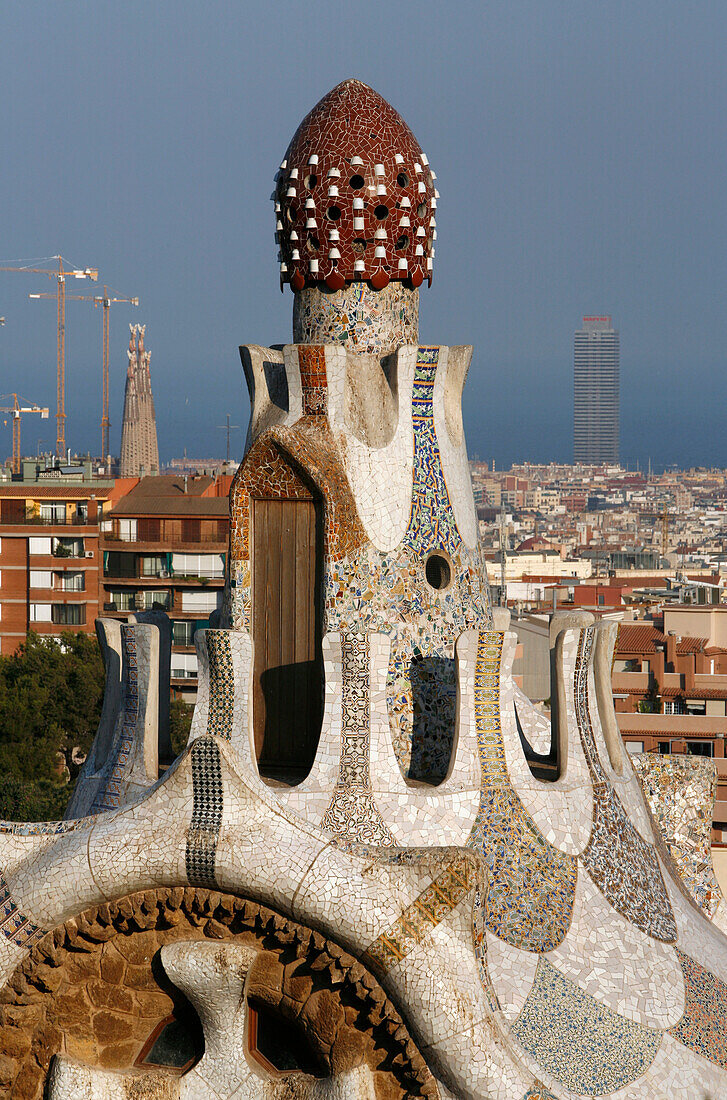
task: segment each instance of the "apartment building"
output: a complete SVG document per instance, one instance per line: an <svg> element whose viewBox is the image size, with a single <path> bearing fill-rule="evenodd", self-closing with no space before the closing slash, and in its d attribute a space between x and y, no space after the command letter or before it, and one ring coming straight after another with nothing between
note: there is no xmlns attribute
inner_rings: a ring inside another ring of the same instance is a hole
<svg viewBox="0 0 727 1100"><path fill-rule="evenodd" d="M92 633L101 602L101 572L100 535L103 518L111 509L119 496L135 482L95 477L91 464L45 469L38 464L25 462L21 479L0 478L0 653L13 654L31 629L39 634L58 636L66 629Z"/></svg>
<svg viewBox="0 0 727 1100"><path fill-rule="evenodd" d="M712 757L715 762L718 780L713 829L714 841L723 841L727 831L727 607L681 605L664 608L662 616L646 622L623 623L619 631L612 677L613 694L619 728L630 752L682 753Z"/></svg>
<svg viewBox="0 0 727 1100"><path fill-rule="evenodd" d="M229 528L228 499L231 476L165 476L144 477L109 511L100 540L102 559L102 614L125 619L138 610L163 609L172 621L172 654L171 669L173 693L191 704L196 698L198 668L193 638L197 629L210 625L210 618L221 606Z"/></svg>

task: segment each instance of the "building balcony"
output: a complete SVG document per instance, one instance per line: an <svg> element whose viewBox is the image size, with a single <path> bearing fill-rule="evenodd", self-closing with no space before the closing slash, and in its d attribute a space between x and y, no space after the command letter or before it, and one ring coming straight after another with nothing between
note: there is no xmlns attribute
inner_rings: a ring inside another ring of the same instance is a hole
<svg viewBox="0 0 727 1100"><path fill-rule="evenodd" d="M101 544L104 549L114 550L129 547L139 552L153 552L160 553L170 551L196 551L203 546L206 551L223 553L227 550L229 538L226 532L223 538L217 533L201 533L196 537L169 537L153 539L134 535L117 535L110 532L101 532Z"/></svg>
<svg viewBox="0 0 727 1100"><path fill-rule="evenodd" d="M210 587L220 587L224 585L224 575L209 577L201 577L194 575L181 575L168 571L163 571L156 575L121 576L105 572L103 576L105 585L141 586L165 584L182 585L190 585L203 588Z"/></svg>
<svg viewBox="0 0 727 1100"><path fill-rule="evenodd" d="M649 672L620 672L614 674L612 678L613 693L624 692L630 693L638 691L645 693L648 691L650 683L650 676Z"/></svg>

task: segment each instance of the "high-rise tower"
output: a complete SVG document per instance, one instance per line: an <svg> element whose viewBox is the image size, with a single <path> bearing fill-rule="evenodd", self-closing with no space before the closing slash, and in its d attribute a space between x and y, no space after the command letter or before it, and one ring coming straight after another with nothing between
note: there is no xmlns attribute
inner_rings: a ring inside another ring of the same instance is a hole
<svg viewBox="0 0 727 1100"><path fill-rule="evenodd" d="M130 325L131 334L128 352L129 364L126 382L120 457L120 477L134 477L159 474L159 459L155 415L149 368L150 352L146 351L144 344L145 326Z"/></svg>
<svg viewBox="0 0 727 1100"><path fill-rule="evenodd" d="M575 332L574 343L574 462L587 464L616 463L619 458L619 333L613 328L611 316L585 316L581 328Z"/></svg>

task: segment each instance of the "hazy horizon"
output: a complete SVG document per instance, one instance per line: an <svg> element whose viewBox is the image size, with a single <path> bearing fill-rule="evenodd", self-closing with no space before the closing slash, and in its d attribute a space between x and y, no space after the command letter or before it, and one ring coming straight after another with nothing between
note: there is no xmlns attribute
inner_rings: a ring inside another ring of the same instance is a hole
<svg viewBox="0 0 727 1100"><path fill-rule="evenodd" d="M76 0L60 5L30 1L5 11L0 52L6 91L0 113L2 238L0 264L60 252L75 264L100 268L100 279L124 296L140 295L140 308L112 307L111 439L118 453L129 320L147 324L161 457L225 455L225 414L244 429L233 436L233 456L240 457L249 407L237 350L239 343L277 344L291 339L292 294L279 294L271 192L274 172L301 117L339 80L356 75L385 96L410 124L437 174L440 199L434 285L421 293L421 337L424 342L475 345L464 409L469 452L502 467L516 461L572 461L572 336L585 313L611 313L621 344L621 455L624 465L727 465L722 422L725 210L723 121L727 84L723 55L727 5L644 0L640 4L521 0L487 3L369 5L361 19L340 4L168 3L91 6ZM0 389L51 407L51 421L23 418L23 449L34 454L40 437L52 449L55 437L55 305L27 299L28 292L54 289L40 277L0 273ZM87 302L69 302L67 310L67 442L76 450L99 450L101 317ZM10 423L0 438L0 455L11 452ZM79 282L71 291L91 294L95 285Z"/></svg>

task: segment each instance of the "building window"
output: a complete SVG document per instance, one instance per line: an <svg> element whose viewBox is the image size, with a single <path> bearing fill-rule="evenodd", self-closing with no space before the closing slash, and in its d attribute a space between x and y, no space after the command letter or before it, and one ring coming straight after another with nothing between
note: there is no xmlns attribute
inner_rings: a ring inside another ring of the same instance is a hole
<svg viewBox="0 0 727 1100"><path fill-rule="evenodd" d="M118 519L118 538L122 541L136 541L137 537L137 519Z"/></svg>
<svg viewBox="0 0 727 1100"><path fill-rule="evenodd" d="M85 573L81 571L67 571L54 574L56 584L52 586L62 591L85 591Z"/></svg>
<svg viewBox="0 0 727 1100"><path fill-rule="evenodd" d="M671 742L667 741L658 742L658 752L661 754L669 754L671 750Z"/></svg>
<svg viewBox="0 0 727 1100"><path fill-rule="evenodd" d="M172 557L172 571L175 576L187 576L202 577L212 579L222 579L224 575L224 554L196 554L174 553Z"/></svg>
<svg viewBox="0 0 727 1100"><path fill-rule="evenodd" d="M145 555L140 558L140 576L145 577L165 577L169 575L167 555Z"/></svg>
<svg viewBox="0 0 727 1100"><path fill-rule="evenodd" d="M122 590L109 590L107 594L108 598L104 605L104 609L108 611L133 611L136 607L134 591Z"/></svg>
<svg viewBox="0 0 727 1100"><path fill-rule="evenodd" d="M676 715L685 714L686 710L684 700L679 698L672 700L664 700L663 705L663 713L666 715Z"/></svg>
<svg viewBox="0 0 727 1100"><path fill-rule="evenodd" d="M136 576L136 555L128 552L110 551L104 551L104 575L107 576L121 578L132 578Z"/></svg>
<svg viewBox="0 0 727 1100"><path fill-rule="evenodd" d="M62 537L52 538L52 552L53 556L61 558L70 557L83 557L84 553L84 542L82 538Z"/></svg>
<svg viewBox="0 0 727 1100"><path fill-rule="evenodd" d="M143 592L144 609L149 610L153 609L168 610L171 606L171 598L169 590L149 590Z"/></svg>
<svg viewBox="0 0 727 1100"><path fill-rule="evenodd" d="M217 591L204 591L197 590L182 592L182 603L181 610L185 611L209 613L217 609L221 602L221 592Z"/></svg>
<svg viewBox="0 0 727 1100"><path fill-rule="evenodd" d="M174 646L190 646L194 644L194 634L201 624L197 621L191 620L184 620L182 621L174 621L172 625L172 641Z"/></svg>
<svg viewBox="0 0 727 1100"><path fill-rule="evenodd" d="M182 532L182 542L199 543L201 539L201 521L198 519L183 518L181 522Z"/></svg>
<svg viewBox="0 0 727 1100"><path fill-rule="evenodd" d="M138 541L159 542L161 538L161 520L154 518L140 518L137 522Z"/></svg>
<svg viewBox="0 0 727 1100"><path fill-rule="evenodd" d="M28 541L29 543L29 555L50 555L52 551L51 541L51 537L35 537L31 536Z"/></svg>
<svg viewBox="0 0 727 1100"><path fill-rule="evenodd" d="M713 741L686 741L686 750L687 754L708 757L713 757Z"/></svg>
<svg viewBox="0 0 727 1100"><path fill-rule="evenodd" d="M65 625L84 625L86 620L85 613L86 609L84 604L54 604L51 608L51 620L54 624Z"/></svg>
<svg viewBox="0 0 727 1100"><path fill-rule="evenodd" d="M51 604L30 603L30 623L44 622L51 623Z"/></svg>
<svg viewBox="0 0 727 1100"><path fill-rule="evenodd" d="M173 652L171 658L171 678L183 679L196 678L198 669L196 654L182 654Z"/></svg>
<svg viewBox="0 0 727 1100"><path fill-rule="evenodd" d="M29 588L36 588L49 589L53 587L53 574L48 570L36 570L30 569Z"/></svg>
<svg viewBox="0 0 727 1100"><path fill-rule="evenodd" d="M644 750L644 741L630 741L624 741L628 753L631 755L641 754Z"/></svg>
<svg viewBox="0 0 727 1100"><path fill-rule="evenodd" d="M53 503L42 503L40 506L40 517L41 523L48 524L64 524L66 519L66 503L55 502Z"/></svg>

